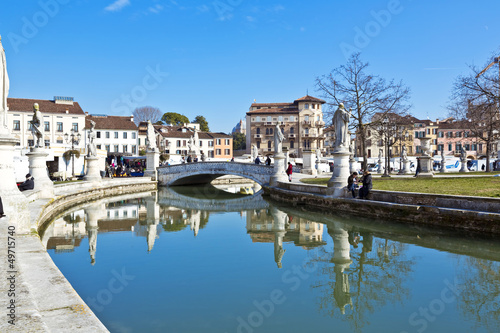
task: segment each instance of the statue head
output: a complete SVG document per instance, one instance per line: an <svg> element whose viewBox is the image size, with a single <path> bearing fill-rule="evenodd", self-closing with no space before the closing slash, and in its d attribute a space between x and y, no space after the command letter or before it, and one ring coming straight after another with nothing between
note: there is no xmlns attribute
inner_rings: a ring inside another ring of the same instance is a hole
<svg viewBox="0 0 500 333"><path fill-rule="evenodd" d="M343 108L342 109L344 108L344 104L343 103L339 103L339 108Z"/></svg>
<svg viewBox="0 0 500 333"><path fill-rule="evenodd" d="M34 103L33 106L33 111L35 112L39 111L39 104L38 103Z"/></svg>

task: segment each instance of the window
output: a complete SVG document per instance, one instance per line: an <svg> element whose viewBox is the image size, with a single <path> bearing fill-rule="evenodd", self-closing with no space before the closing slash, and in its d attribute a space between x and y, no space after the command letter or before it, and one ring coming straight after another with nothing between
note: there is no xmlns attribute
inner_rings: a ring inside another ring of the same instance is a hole
<svg viewBox="0 0 500 333"><path fill-rule="evenodd" d="M278 121L283 122L283 116L278 116Z"/></svg>
<svg viewBox="0 0 500 333"><path fill-rule="evenodd" d="M450 144L452 143L448 144L448 151L452 151L452 144Z"/></svg>
<svg viewBox="0 0 500 333"><path fill-rule="evenodd" d="M123 151L125 154L128 150L128 145L123 145Z"/></svg>
<svg viewBox="0 0 500 333"><path fill-rule="evenodd" d="M309 121L309 116L307 115L305 115L304 118L305 121Z"/></svg>
<svg viewBox="0 0 500 333"><path fill-rule="evenodd" d="M289 120L290 118L290 121L293 121L291 122L295 121L294 116L290 116Z"/></svg>
<svg viewBox="0 0 500 333"><path fill-rule="evenodd" d="M456 132L456 137L459 137L457 138L461 137L461 132Z"/></svg>
<svg viewBox="0 0 500 333"><path fill-rule="evenodd" d="M455 150L458 151L456 152L461 151L461 146L462 148L461 143L456 143L455 146Z"/></svg>
<svg viewBox="0 0 500 333"><path fill-rule="evenodd" d="M225 155L230 155L230 149L225 149L224 152L225 150Z"/></svg>
<svg viewBox="0 0 500 333"><path fill-rule="evenodd" d="M467 131L464 132L464 137L469 137L469 132Z"/></svg>
<svg viewBox="0 0 500 333"><path fill-rule="evenodd" d="M290 141L290 148L294 148L294 141Z"/></svg>
<svg viewBox="0 0 500 333"><path fill-rule="evenodd" d="M269 128L266 128L266 135L269 135Z"/></svg>
<svg viewBox="0 0 500 333"><path fill-rule="evenodd" d="M20 120L14 120L13 123L13 130L18 131L20 131Z"/></svg>
<svg viewBox="0 0 500 333"><path fill-rule="evenodd" d="M177 140L176 145L176 147L181 147L181 140Z"/></svg>
<svg viewBox="0 0 500 333"><path fill-rule="evenodd" d="M61 122L57 122L57 132L63 132L63 123Z"/></svg>
<svg viewBox="0 0 500 333"><path fill-rule="evenodd" d="M114 138L117 139L118 139L119 135L118 132L114 132Z"/></svg>
<svg viewBox="0 0 500 333"><path fill-rule="evenodd" d="M98 149L101 149L101 145L96 145L97 150Z"/></svg>
<svg viewBox="0 0 500 333"><path fill-rule="evenodd" d="M272 117L271 116L267 116L267 122L271 122L272 121Z"/></svg>
<svg viewBox="0 0 500 333"><path fill-rule="evenodd" d="M439 138L443 138L444 136L444 132L440 131L439 133L438 131L438 136Z"/></svg>
<svg viewBox="0 0 500 333"><path fill-rule="evenodd" d="M132 139L136 139L136 134L137 133L133 132L131 134Z"/></svg>
<svg viewBox="0 0 500 333"><path fill-rule="evenodd" d="M50 123L47 121L45 121L44 124L44 131L50 131Z"/></svg>
<svg viewBox="0 0 500 333"><path fill-rule="evenodd" d="M106 138L109 139L110 137L110 132L107 131L105 134Z"/></svg>
<svg viewBox="0 0 500 333"><path fill-rule="evenodd" d="M230 144L230 139L225 139L225 145L229 146Z"/></svg>
<svg viewBox="0 0 500 333"><path fill-rule="evenodd" d="M468 144L464 144L464 149L467 151L471 150L470 149L470 145Z"/></svg>
<svg viewBox="0 0 500 333"><path fill-rule="evenodd" d="M127 139L127 132L123 132L123 139Z"/></svg>
<svg viewBox="0 0 500 333"><path fill-rule="evenodd" d="M216 139L216 143L217 145L221 145L221 139Z"/></svg>
<svg viewBox="0 0 500 333"><path fill-rule="evenodd" d="M260 128L256 128L256 134L260 134Z"/></svg>
<svg viewBox="0 0 500 333"><path fill-rule="evenodd" d="M45 147L50 147L50 140L44 140L44 143Z"/></svg>
<svg viewBox="0 0 500 333"><path fill-rule="evenodd" d="M114 152L119 152L119 145L114 145Z"/></svg>
<svg viewBox="0 0 500 333"><path fill-rule="evenodd" d="M267 147L268 145L268 149L270 149L272 145L271 141L269 139L268 143Z"/></svg>
<svg viewBox="0 0 500 333"><path fill-rule="evenodd" d="M200 140L199 143L199 147L203 147L203 141Z"/></svg>
<svg viewBox="0 0 500 333"><path fill-rule="evenodd" d="M291 127L290 130L290 134L294 134L294 127Z"/></svg>
<svg viewBox="0 0 500 333"><path fill-rule="evenodd" d="M110 145L105 145L105 149L109 154L110 150Z"/></svg>
<svg viewBox="0 0 500 333"><path fill-rule="evenodd" d="M137 146L136 145L132 145L132 154L136 155L137 153Z"/></svg>
<svg viewBox="0 0 500 333"><path fill-rule="evenodd" d="M473 151L477 151L477 144L473 144L475 143L471 144L471 150Z"/></svg>
<svg viewBox="0 0 500 333"><path fill-rule="evenodd" d="M255 119L256 122L260 122L261 121L260 116L257 116Z"/></svg>
<svg viewBox="0 0 500 333"><path fill-rule="evenodd" d="M261 142L259 141L257 141L257 148L260 149L260 146Z"/></svg>
<svg viewBox="0 0 500 333"><path fill-rule="evenodd" d="M319 121L321 120L319 115L318 115L316 120Z"/></svg>
<svg viewBox="0 0 500 333"><path fill-rule="evenodd" d="M221 153L221 149L216 149L216 155L219 155L220 157Z"/></svg>
<svg viewBox="0 0 500 333"><path fill-rule="evenodd" d="M309 130L307 127L304 131L304 133L306 136L309 135Z"/></svg>
<svg viewBox="0 0 500 333"><path fill-rule="evenodd" d="M309 105L307 102L304 106L304 109L309 109Z"/></svg>
<svg viewBox="0 0 500 333"><path fill-rule="evenodd" d="M74 132L78 132L78 123L72 123L72 131Z"/></svg>
<svg viewBox="0 0 500 333"><path fill-rule="evenodd" d="M270 127L269 132L272 136L273 132L273 129L271 128Z"/></svg>
<svg viewBox="0 0 500 333"><path fill-rule="evenodd" d="M98 131L96 133L96 138L101 138L101 133L102 132Z"/></svg>
<svg viewBox="0 0 500 333"><path fill-rule="evenodd" d="M57 138L56 143L61 144L63 144L63 140L59 139L58 140Z"/></svg>
<svg viewBox="0 0 500 333"><path fill-rule="evenodd" d="M28 139L28 146L31 146L29 147L34 146L34 141L30 139L29 141Z"/></svg>

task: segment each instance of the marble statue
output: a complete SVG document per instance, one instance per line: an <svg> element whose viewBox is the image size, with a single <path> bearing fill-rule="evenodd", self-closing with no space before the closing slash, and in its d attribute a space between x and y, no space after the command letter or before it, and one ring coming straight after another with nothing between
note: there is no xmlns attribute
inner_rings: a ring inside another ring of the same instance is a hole
<svg viewBox="0 0 500 333"><path fill-rule="evenodd" d="M274 148L275 154L279 154L282 153L282 143L285 137L284 136L279 126L279 124L276 124L275 130L274 133Z"/></svg>
<svg viewBox="0 0 500 333"><path fill-rule="evenodd" d="M316 151L316 158L318 162L321 160L321 149L317 148Z"/></svg>
<svg viewBox="0 0 500 333"><path fill-rule="evenodd" d="M252 150L251 154L252 158L252 162L257 158L258 154L258 149L256 145L254 144L252 144Z"/></svg>
<svg viewBox="0 0 500 333"><path fill-rule="evenodd" d="M404 146L403 145L401 153L401 157L402 161L406 161L408 160L407 153L407 148L408 147Z"/></svg>
<svg viewBox="0 0 500 333"><path fill-rule="evenodd" d="M6 67L6 61L5 52L1 43L1 35L0 37L0 134L8 134L9 132L7 122L7 113L8 109L7 104L7 99L9 92L9 80Z"/></svg>
<svg viewBox="0 0 500 333"><path fill-rule="evenodd" d="M379 160L381 160L383 155L383 149L379 149L379 155L378 156Z"/></svg>
<svg viewBox="0 0 500 333"><path fill-rule="evenodd" d="M147 129L147 149L150 151L156 151L157 147L156 142L155 131L153 126L150 120L148 120Z"/></svg>
<svg viewBox="0 0 500 333"><path fill-rule="evenodd" d="M33 116L31 122L31 130L33 137L34 147L37 148L43 148L44 146L43 133L43 122L42 124L43 118L39 109L39 107L38 103L34 103L33 108Z"/></svg>
<svg viewBox="0 0 500 333"><path fill-rule="evenodd" d="M335 131L335 149L338 150L342 148L348 148L349 144L350 137L349 133L348 128L350 117L350 112L345 109L343 103L340 103L338 108L335 112L333 118L333 124Z"/></svg>
<svg viewBox="0 0 500 333"><path fill-rule="evenodd" d="M467 160L467 156L466 152L463 147L461 147L460 154L460 158L461 162L466 162Z"/></svg>
<svg viewBox="0 0 500 333"><path fill-rule="evenodd" d="M90 120L90 128L88 134L88 140L87 149L88 147L87 157L96 157L97 155L95 140L96 135L95 132L95 127L96 123L92 120Z"/></svg>

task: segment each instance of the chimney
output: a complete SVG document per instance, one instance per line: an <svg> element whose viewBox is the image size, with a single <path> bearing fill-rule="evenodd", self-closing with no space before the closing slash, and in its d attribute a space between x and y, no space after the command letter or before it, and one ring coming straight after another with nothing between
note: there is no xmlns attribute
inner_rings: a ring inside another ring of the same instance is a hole
<svg viewBox="0 0 500 333"><path fill-rule="evenodd" d="M131 114L130 119L133 123L134 119L134 116L132 115Z"/></svg>

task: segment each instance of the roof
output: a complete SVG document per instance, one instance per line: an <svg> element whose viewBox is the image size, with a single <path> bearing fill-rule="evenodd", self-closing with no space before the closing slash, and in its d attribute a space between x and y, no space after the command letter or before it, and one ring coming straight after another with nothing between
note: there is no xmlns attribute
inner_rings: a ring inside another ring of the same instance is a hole
<svg viewBox="0 0 500 333"><path fill-rule="evenodd" d="M265 109L274 109L275 112L277 108L282 110L279 111L283 111L287 109L297 109L298 107L298 103L301 102L315 102L323 104L326 103L324 100L314 97L307 95L296 100L292 103L252 103L250 108L255 107L259 107ZM252 110L254 111L249 111L251 112L258 111L256 110Z"/></svg>
<svg viewBox="0 0 500 333"><path fill-rule="evenodd" d="M312 102L318 102L323 104L327 102L321 99L317 98L307 95L305 96L300 98L294 101L294 103L301 102L309 101Z"/></svg>
<svg viewBox="0 0 500 333"><path fill-rule="evenodd" d="M299 113L299 111L297 107L293 108L268 108L253 110L246 113L249 114L265 114L281 112L286 113Z"/></svg>
<svg viewBox="0 0 500 333"><path fill-rule="evenodd" d="M88 129L90 128L90 120L92 120L96 123L95 128L97 130L107 130L105 129L114 130L138 130L138 128L133 121L133 117L129 116L105 116L87 115L85 121L85 128Z"/></svg>
<svg viewBox="0 0 500 333"><path fill-rule="evenodd" d="M83 111L78 102L73 102L73 104L56 104L54 100L25 99L21 98L7 98L7 104L9 108L10 112L33 112L33 104L38 102L40 111L43 115L45 113L66 114L81 115L85 115L84 111Z"/></svg>
<svg viewBox="0 0 500 333"><path fill-rule="evenodd" d="M153 125L156 132L165 138L183 138L190 139L194 134L194 129L182 126ZM232 138L232 136L224 133L217 133L198 131L198 138L201 139L208 139L208 140L216 138ZM142 132L142 126L141 129ZM185 131L182 130L185 129Z"/></svg>

